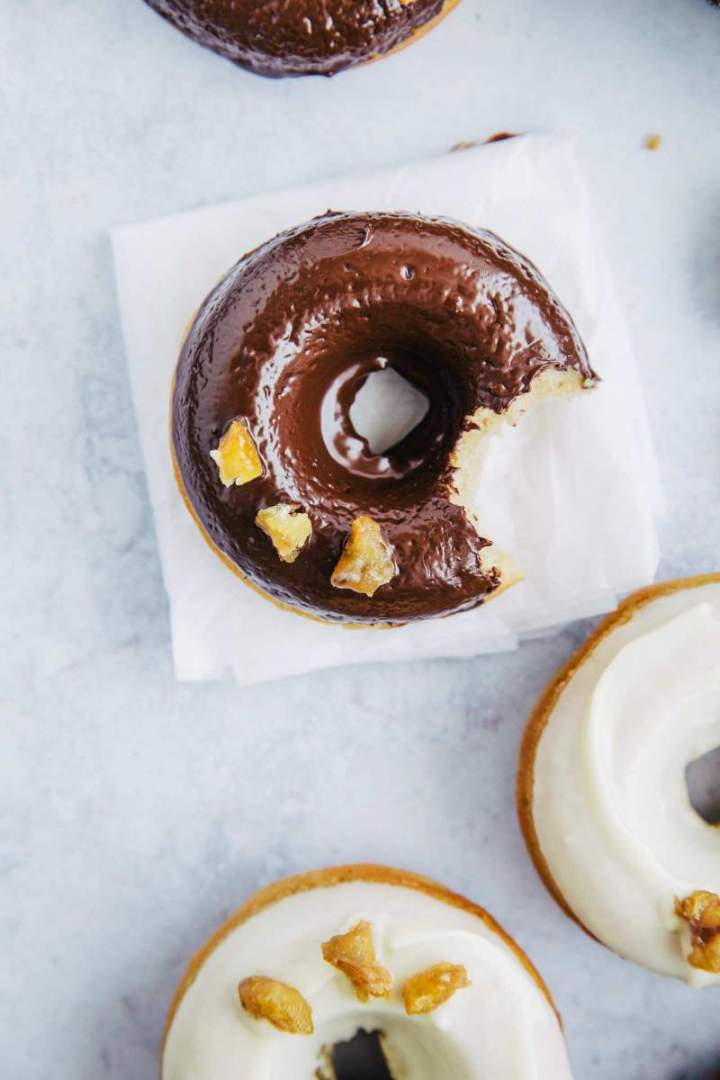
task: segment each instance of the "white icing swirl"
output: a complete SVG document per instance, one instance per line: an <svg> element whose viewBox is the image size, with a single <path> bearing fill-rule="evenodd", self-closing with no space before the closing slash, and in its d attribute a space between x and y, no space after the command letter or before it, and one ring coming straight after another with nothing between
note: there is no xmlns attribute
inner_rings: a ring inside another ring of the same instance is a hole
<svg viewBox="0 0 720 1080"><path fill-rule="evenodd" d="M635 609L629 622L617 625L588 655L560 693L542 736L534 764L533 817L540 847L555 882L581 924L617 953L657 972L677 976L695 985L718 984L720 978L688 965L689 930L674 914L675 900L700 889L720 894L720 830L704 821L690 805L686 777L687 765L720 745L720 583L682 588Z"/></svg>
<svg viewBox="0 0 720 1080"><path fill-rule="evenodd" d="M182 1000L165 1042L162 1080L313 1080L323 1048L352 1037L360 1027L385 1032L399 1080L487 1080L488 1076L511 1080L569 1080L570 1074L560 1025L545 995L508 945L475 915L406 886L356 881L311 890L281 899L236 928L210 953ZM391 1000L360 1004L346 978L322 960L321 942L351 927L363 918L371 922L378 960L391 970L396 988ZM268 975L297 987L313 1008L315 1032L312 1036L288 1035L242 1012L236 988L240 979L253 974ZM407 1017L398 991L408 977L440 961L465 965L472 985L456 992L448 1002L426 1016Z"/></svg>

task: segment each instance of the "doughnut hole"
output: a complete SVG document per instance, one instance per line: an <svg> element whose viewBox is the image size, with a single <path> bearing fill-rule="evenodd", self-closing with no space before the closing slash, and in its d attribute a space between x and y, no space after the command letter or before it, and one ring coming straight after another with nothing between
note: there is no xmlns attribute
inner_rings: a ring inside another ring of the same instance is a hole
<svg viewBox="0 0 720 1080"><path fill-rule="evenodd" d="M403 1016L362 1013L362 1017L338 1017L328 1024L327 1031L317 1032L325 1049L323 1058L333 1066L329 1076L334 1080L405 1080L416 1075L444 1077L452 1076L454 1080L467 1080L469 1073L468 1064L450 1042L439 1026L431 1021L419 1023ZM325 1073L321 1070L318 1075L325 1080Z"/></svg>
<svg viewBox="0 0 720 1080"><path fill-rule="evenodd" d="M382 369L371 373L357 392L349 410L350 424L358 437L365 440L371 454L378 456L390 451L409 435L426 416L430 406L427 396L420 391L388 365L386 358L379 357Z"/></svg>
<svg viewBox="0 0 720 1080"><path fill-rule="evenodd" d="M282 468L283 478L296 486L291 496L299 502L322 510L330 491L336 510L346 519L363 512L372 514L379 500L389 513L421 505L450 473L450 455L477 403L477 389L462 347L463 335L460 327L423 326L416 316L412 325L403 305L387 305L382 318L376 313L371 321L363 311L345 312L341 323L323 322L304 342L291 362L283 366L273 393L284 398L285 408L273 411L278 426L273 441L283 455ZM404 385L406 410L370 426L362 402L373 393L371 380L392 380L391 406ZM313 462L313 471L293 468L294 460Z"/></svg>
<svg viewBox="0 0 720 1080"><path fill-rule="evenodd" d="M693 808L700 817L710 825L720 825L720 747L717 747L689 764L685 771L686 780L690 802Z"/></svg>
<svg viewBox="0 0 720 1080"><path fill-rule="evenodd" d="M381 1033L377 1031L369 1032L361 1028L354 1037L346 1041L341 1041L335 1044L330 1055L336 1080L394 1080L382 1048Z"/></svg>

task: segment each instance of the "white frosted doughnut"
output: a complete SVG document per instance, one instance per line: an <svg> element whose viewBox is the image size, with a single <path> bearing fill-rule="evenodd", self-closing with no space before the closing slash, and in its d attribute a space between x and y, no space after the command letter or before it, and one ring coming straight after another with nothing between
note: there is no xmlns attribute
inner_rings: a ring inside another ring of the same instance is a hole
<svg viewBox="0 0 720 1080"><path fill-rule="evenodd" d="M548 992L526 956L483 910L424 878L385 867L351 866L304 875L266 888L233 916L192 962L170 1012L163 1053L162 1080L313 1080L333 1044L352 1038L359 1029L382 1032L393 1076L461 1080L548 1080L570 1080L564 1038ZM360 1001L350 980L323 958L322 943L364 921L370 924L377 960L392 976L391 996ZM312 1012L313 1034L292 1034L250 1014L240 1003L237 984L256 974L277 980L299 992ZM423 1015L407 1015L403 993L407 979L440 963L464 967L469 984L458 989L444 1003Z"/></svg>
<svg viewBox="0 0 720 1080"><path fill-rule="evenodd" d="M518 788L519 809L526 840L540 873L558 901L589 932L620 955L657 972L681 978L696 986L714 985L720 981L720 830L707 822L691 807L686 778L687 766L720 745L720 574L654 586L627 599L553 680L531 718L521 752Z"/></svg>

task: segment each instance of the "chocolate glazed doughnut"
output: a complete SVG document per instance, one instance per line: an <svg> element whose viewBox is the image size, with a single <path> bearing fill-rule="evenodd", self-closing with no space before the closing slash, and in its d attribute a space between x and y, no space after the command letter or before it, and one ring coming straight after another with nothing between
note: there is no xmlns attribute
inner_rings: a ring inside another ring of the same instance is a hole
<svg viewBox="0 0 720 1080"><path fill-rule="evenodd" d="M495 236L444 220L391 213L327 215L282 234L241 259L205 300L181 349L172 402L172 437L178 483L194 518L225 562L274 600L307 614L347 623L399 624L474 607L513 581L513 575L472 514L471 497L477 486L477 461L492 427L517 417L535 396L576 391L597 381L574 325L535 267ZM391 367L427 397L430 406L423 420L394 447L376 455L350 423L350 405L370 374Z"/></svg>
<svg viewBox="0 0 720 1080"><path fill-rule="evenodd" d="M146 0L152 7L187 35L236 63L259 74L275 77L310 74L331 75L351 66L386 54L430 28L454 7L458 0L291 0L242 0L241 4L234 0Z"/></svg>

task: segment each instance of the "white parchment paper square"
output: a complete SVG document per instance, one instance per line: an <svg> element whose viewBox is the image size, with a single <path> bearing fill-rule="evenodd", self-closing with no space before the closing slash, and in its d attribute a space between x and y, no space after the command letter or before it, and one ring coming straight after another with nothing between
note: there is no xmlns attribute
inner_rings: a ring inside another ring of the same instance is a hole
<svg viewBox="0 0 720 1080"><path fill-rule="evenodd" d="M661 507L660 485L634 359L606 261L595 234L586 186L569 139L533 134L367 175L336 179L115 229L112 235L120 308L135 406L170 608L175 669L178 679L197 680L232 676L243 685L338 664L440 656L465 656L515 647L522 636L546 632L568 620L611 610L620 594L653 578L658 559L655 518ZM526 578L490 603L471 612L390 631L346 630L282 611L243 584L212 553L185 509L174 482L168 439L168 409L171 378L184 328L208 291L241 255L280 231L328 210L402 210L443 215L493 230L535 262L574 317L602 383L598 389L574 399L542 403L518 424L492 439L478 485L477 504L489 537L514 554Z"/></svg>

